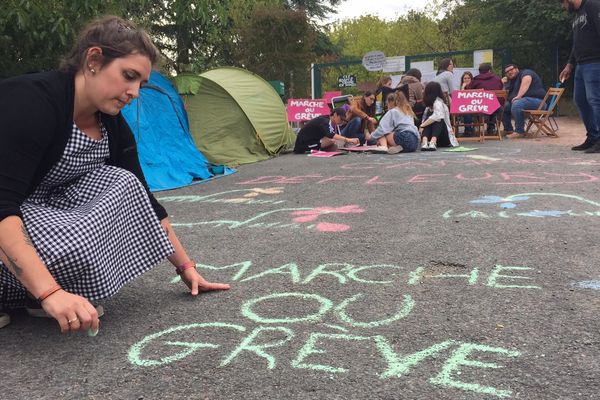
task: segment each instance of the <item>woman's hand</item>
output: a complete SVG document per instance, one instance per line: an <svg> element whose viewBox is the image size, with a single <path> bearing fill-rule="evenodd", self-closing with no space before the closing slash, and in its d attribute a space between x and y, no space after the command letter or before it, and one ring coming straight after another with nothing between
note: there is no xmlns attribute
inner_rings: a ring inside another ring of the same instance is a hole
<svg viewBox="0 0 600 400"><path fill-rule="evenodd" d="M358 138L349 138L346 141L347 143L351 143L355 145L359 145L360 142Z"/></svg>
<svg viewBox="0 0 600 400"><path fill-rule="evenodd" d="M98 314L95 308L86 298L67 292L63 290L59 290L43 300L41 304L43 309L59 323L62 334L63 333L91 330L93 332L97 332L99 328L99 319Z"/></svg>
<svg viewBox="0 0 600 400"><path fill-rule="evenodd" d="M196 296L200 292L212 291L217 290L227 290L230 288L230 284L216 283L211 283L206 280L199 274L195 268L190 268L183 271L181 275L182 280L190 290L192 296Z"/></svg>

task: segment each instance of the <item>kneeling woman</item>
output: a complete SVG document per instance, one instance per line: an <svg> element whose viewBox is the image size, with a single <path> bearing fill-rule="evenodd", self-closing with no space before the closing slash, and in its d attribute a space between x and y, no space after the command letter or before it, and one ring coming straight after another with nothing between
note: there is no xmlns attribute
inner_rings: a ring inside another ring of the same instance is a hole
<svg viewBox="0 0 600 400"><path fill-rule="evenodd" d="M27 306L32 315L49 316L57 320L63 333L84 330L98 331L100 310L90 302L112 296L125 284L168 257L193 295L200 291L226 289L230 285L207 282L200 276L169 223L166 212L149 191L142 173L133 136L120 111L132 99L138 97L140 88L148 79L159 54L147 34L120 18L107 17L91 24L82 32L71 54L63 63L61 70L10 78L0 82L0 266L0 309ZM0 322L8 323L5 314Z"/></svg>
<svg viewBox="0 0 600 400"><path fill-rule="evenodd" d="M409 103L403 93L399 92L389 94L386 100L388 107L388 111L382 118L377 129L371 133L366 133L366 140L377 140L377 148L373 151L382 153L395 154L401 152L412 152L416 151L419 141L419 135L418 130L414 123L415 116Z"/></svg>
<svg viewBox="0 0 600 400"><path fill-rule="evenodd" d="M445 147L455 147L459 145L454 134L450 120L449 110L443 99L444 94L440 85L438 82L432 81L427 84L424 91L424 103L426 107L423 116L423 121L420 126L420 130L422 137L421 151L435 151L438 146Z"/></svg>

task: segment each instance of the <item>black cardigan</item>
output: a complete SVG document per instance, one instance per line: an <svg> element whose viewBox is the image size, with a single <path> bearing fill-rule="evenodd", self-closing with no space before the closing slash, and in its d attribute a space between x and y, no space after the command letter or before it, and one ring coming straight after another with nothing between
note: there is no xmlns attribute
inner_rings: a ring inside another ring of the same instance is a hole
<svg viewBox="0 0 600 400"><path fill-rule="evenodd" d="M0 81L0 221L11 215L22 217L20 206L28 196L32 193L52 167L61 158L72 131L74 99L74 75L57 71L26 75ZM106 164L123 168L133 173L144 185L153 208L159 220L166 217L167 213L150 192L140 167L135 140L131 131L120 112L117 116L101 114L101 119L108 133L110 155Z"/></svg>

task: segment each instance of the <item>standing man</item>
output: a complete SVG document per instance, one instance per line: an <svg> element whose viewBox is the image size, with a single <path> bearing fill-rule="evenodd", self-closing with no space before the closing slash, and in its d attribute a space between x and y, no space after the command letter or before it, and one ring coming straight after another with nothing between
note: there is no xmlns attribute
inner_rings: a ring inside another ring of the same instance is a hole
<svg viewBox="0 0 600 400"><path fill-rule="evenodd" d="M336 150L336 140L345 143L359 144L359 138L347 138L337 133L340 127L345 121L346 111L342 108L335 108L329 116L319 116L309 121L298 133L294 148L294 153L298 154L302 154L310 150Z"/></svg>
<svg viewBox="0 0 600 400"><path fill-rule="evenodd" d="M572 25L573 31L573 44L571 54L567 64L560 74L560 81L563 82L571 76L573 69L575 69L574 84L574 99L587 132L585 141L580 145L572 147L572 150L583 150L587 153L600 153L600 0L561 0L562 8L575 15Z"/></svg>
<svg viewBox="0 0 600 400"><path fill-rule="evenodd" d="M516 64L509 64L503 69L508 80L506 88L508 92L508 96L504 108L503 121L504 131L508 138L520 138L525 137L525 119L524 110L534 110L538 108L546 93L540 77L532 70L528 69L520 70ZM514 117L515 123L515 128L513 132L512 117Z"/></svg>

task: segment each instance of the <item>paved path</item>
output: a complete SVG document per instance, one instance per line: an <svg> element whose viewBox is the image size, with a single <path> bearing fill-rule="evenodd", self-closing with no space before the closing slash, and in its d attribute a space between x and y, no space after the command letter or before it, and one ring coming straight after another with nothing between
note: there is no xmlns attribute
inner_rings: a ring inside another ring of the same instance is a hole
<svg viewBox="0 0 600 400"><path fill-rule="evenodd" d="M1 399L564 399L600 399L600 320L600 283L598 239L600 224L600 156L583 154L541 141L514 140L467 145L479 149L464 153L442 152L389 155L347 155L326 159L287 155L265 162L241 167L238 173L222 179L157 195L169 211L178 233L207 278L232 283L231 291L203 295L196 299L188 297L172 269L164 263L131 284L104 304L106 311L98 337L61 336L54 322L13 315L13 324L0 331L2 347L0 389Z"/></svg>

